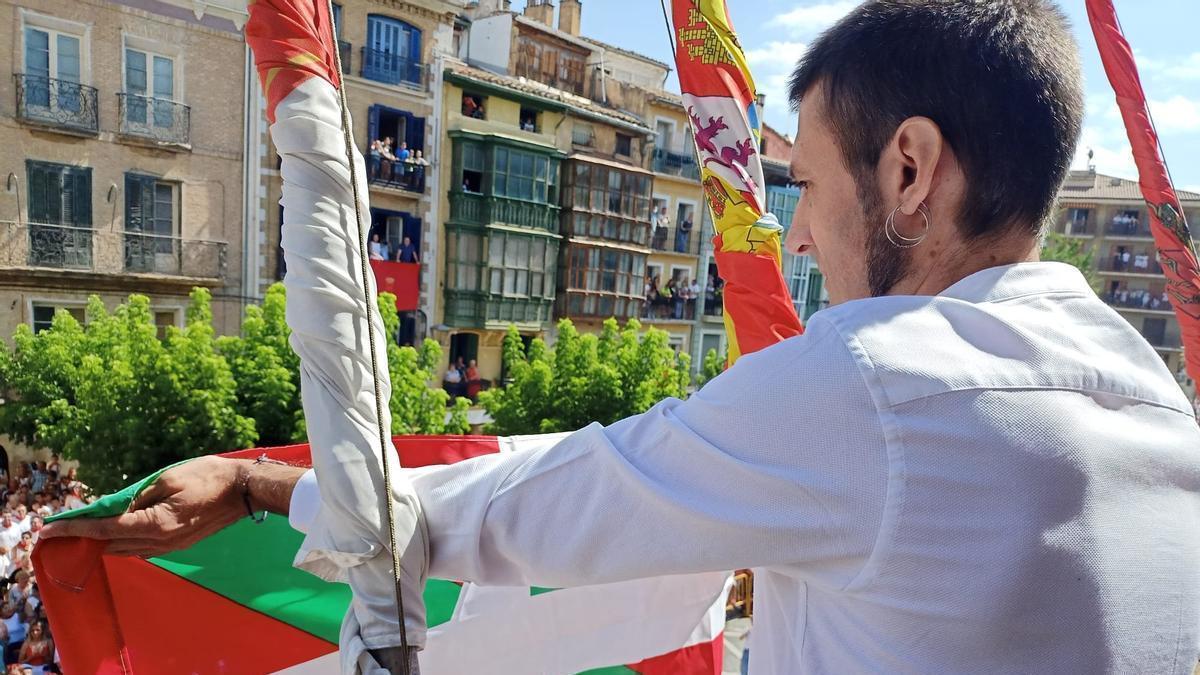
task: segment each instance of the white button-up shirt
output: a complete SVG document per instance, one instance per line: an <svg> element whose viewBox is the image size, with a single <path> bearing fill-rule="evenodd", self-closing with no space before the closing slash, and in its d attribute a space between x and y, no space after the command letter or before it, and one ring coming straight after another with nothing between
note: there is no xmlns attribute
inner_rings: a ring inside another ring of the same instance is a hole
<svg viewBox="0 0 1200 675"><path fill-rule="evenodd" d="M644 414L604 427L595 423L545 450L502 454L407 472L427 518L431 576L490 584L579 585L676 573L756 567L755 614L750 646L751 673L1124 672L1191 673L1200 648L1200 431L1190 404L1155 351L1123 318L1099 300L1076 269L1057 263L1029 263L988 269L962 280L936 297L893 296L852 301L814 314L805 334L746 357L686 401L665 400ZM303 530L317 500L311 474L293 495L293 520Z"/></svg>

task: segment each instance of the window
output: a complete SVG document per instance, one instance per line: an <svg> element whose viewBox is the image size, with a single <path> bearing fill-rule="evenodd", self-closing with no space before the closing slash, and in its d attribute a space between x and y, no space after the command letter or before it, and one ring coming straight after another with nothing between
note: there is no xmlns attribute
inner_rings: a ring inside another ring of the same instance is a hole
<svg viewBox="0 0 1200 675"><path fill-rule="evenodd" d="M168 327L178 327L178 310L154 310L154 321L156 326L157 336L160 340L165 340L168 334Z"/></svg>
<svg viewBox="0 0 1200 675"><path fill-rule="evenodd" d="M1067 232L1071 234L1085 233L1089 231L1091 222L1091 209L1085 208L1070 208L1067 212Z"/></svg>
<svg viewBox="0 0 1200 675"><path fill-rule="evenodd" d="M572 128L572 143L575 145L589 147L593 144L594 136L594 131L591 125L584 123L575 123Z"/></svg>
<svg viewBox="0 0 1200 675"><path fill-rule="evenodd" d="M332 19L334 27L334 32L336 37L341 38L343 33L342 28L343 5L336 3L332 3Z"/></svg>
<svg viewBox="0 0 1200 675"><path fill-rule="evenodd" d="M60 310L69 314L80 324L85 324L85 308L82 306L56 306L48 304L38 304L34 303L32 310L32 327L34 332L38 333L51 327L55 314Z"/></svg>
<svg viewBox="0 0 1200 675"><path fill-rule="evenodd" d="M458 359L462 358L464 364L468 364L473 360L477 360L478 356L478 349L479 335L471 333L458 333L451 335L450 341L449 358L448 364L452 367L456 364Z"/></svg>
<svg viewBox="0 0 1200 675"><path fill-rule="evenodd" d="M537 297L552 298L554 294L552 270L555 264L555 247L543 237L501 232L492 232L489 237L488 247L489 289L492 294L513 297Z"/></svg>
<svg viewBox="0 0 1200 675"><path fill-rule="evenodd" d="M527 36L519 36L515 44L516 50L516 74L579 95L583 95L584 83L585 61L583 56L543 44Z"/></svg>
<svg viewBox="0 0 1200 675"><path fill-rule="evenodd" d="M482 235L478 233L449 229L447 233L446 246L447 273L446 278L447 288L451 290L468 291L480 291L480 273L483 266L482 251Z"/></svg>
<svg viewBox="0 0 1200 675"><path fill-rule="evenodd" d="M651 202L651 186L650 177L644 174L624 171L578 161L567 177L574 182L571 191L574 209L607 214L615 218L591 221L590 227L577 218L574 223L577 234L590 229L594 237L598 232L603 236L644 245L648 245Z"/></svg>
<svg viewBox="0 0 1200 675"><path fill-rule="evenodd" d="M1143 323L1142 334L1147 341L1154 346L1166 346L1166 327L1167 320L1164 318L1146 318Z"/></svg>
<svg viewBox="0 0 1200 675"><path fill-rule="evenodd" d="M175 60L171 57L139 49L127 47L125 51L125 65L126 121L138 125L147 125L151 123L157 127L169 128L174 126L175 76Z"/></svg>
<svg viewBox="0 0 1200 675"><path fill-rule="evenodd" d="M363 52L362 74L365 78L390 84L421 84L423 71L421 61L421 31L408 23L393 18L380 15L368 15L367 42Z"/></svg>
<svg viewBox="0 0 1200 675"><path fill-rule="evenodd" d="M823 276L819 271L810 269L808 280L806 303L804 314L805 321L826 304L823 298Z"/></svg>
<svg viewBox="0 0 1200 675"><path fill-rule="evenodd" d="M178 184L143 175L127 173L125 184L125 264L127 270L148 272L176 270L178 261L174 259L178 221L177 198ZM160 261L159 255L168 257Z"/></svg>
<svg viewBox="0 0 1200 675"><path fill-rule="evenodd" d="M26 104L56 110L78 112L81 106L80 89L82 70L82 42L80 37L48 28L25 26L24 31L25 50Z"/></svg>
<svg viewBox="0 0 1200 675"><path fill-rule="evenodd" d="M632 155L632 137L626 134L616 133L615 154L618 155L628 157Z"/></svg>
<svg viewBox="0 0 1200 675"><path fill-rule="evenodd" d="M644 274L647 268L645 255L617 249L582 246L573 246L568 257L567 280L568 290L585 292L573 294L568 301L568 312L578 315L606 316L631 316L638 310L644 291Z"/></svg>
<svg viewBox="0 0 1200 675"><path fill-rule="evenodd" d="M483 183L485 163L485 155L483 146L473 142L463 142L459 145L462 155L461 159L462 165L462 188L464 192L483 193Z"/></svg>
<svg viewBox="0 0 1200 675"><path fill-rule="evenodd" d="M486 112L485 107L486 97L476 94L464 92L462 96L461 111L462 115L476 119L486 119Z"/></svg>
<svg viewBox="0 0 1200 675"><path fill-rule="evenodd" d="M669 120L656 120L656 146L659 151L666 152L671 150L675 124Z"/></svg>
<svg viewBox="0 0 1200 675"><path fill-rule="evenodd" d="M38 223L88 228L92 226L91 187L92 168L27 160L28 207L28 218L31 223Z"/></svg>
<svg viewBox="0 0 1200 675"><path fill-rule="evenodd" d="M498 196L545 202L556 196L553 193L554 181L550 158L519 150L496 146L494 153L492 184L492 193Z"/></svg>
<svg viewBox="0 0 1200 675"><path fill-rule="evenodd" d="M519 111L519 119L520 127L523 131L532 132L540 132L540 114L538 110L530 107L522 106Z"/></svg>

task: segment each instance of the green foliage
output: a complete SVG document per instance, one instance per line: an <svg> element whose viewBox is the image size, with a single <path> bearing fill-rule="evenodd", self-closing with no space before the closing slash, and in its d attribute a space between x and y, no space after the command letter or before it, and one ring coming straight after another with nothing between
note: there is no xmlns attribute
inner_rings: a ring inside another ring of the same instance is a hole
<svg viewBox="0 0 1200 675"><path fill-rule="evenodd" d="M721 374L724 370L728 359L727 353L724 355L719 354L716 349L711 349L704 355L701 371L699 375L699 384L702 386Z"/></svg>
<svg viewBox="0 0 1200 675"><path fill-rule="evenodd" d="M418 349L407 346L399 346L394 339L387 342L387 356L392 388L390 403L392 434L460 434L469 431L467 416L470 400L461 397L456 399L447 420L448 392L428 385L434 378L443 352L436 341L427 338ZM381 292L379 299L380 314L385 327L385 335L397 336L400 324L395 295Z"/></svg>
<svg viewBox="0 0 1200 675"><path fill-rule="evenodd" d="M1093 259L1093 248L1087 244L1084 239L1069 237L1059 232L1047 232L1043 241L1043 247L1041 253L1041 259L1045 261L1056 261L1072 265L1079 269L1094 290L1099 289L1099 281L1095 271Z"/></svg>
<svg viewBox="0 0 1200 675"><path fill-rule="evenodd" d="M289 344L290 329L286 322L286 294L282 283L275 283L268 290L261 306L251 305L246 308L240 336L225 336L218 338L218 347L229 363L237 385L240 412L255 420L260 445L273 446L306 441L301 404L299 359Z"/></svg>
<svg viewBox="0 0 1200 675"><path fill-rule="evenodd" d="M565 319L558 324L558 338L551 351L541 339L534 339L526 354L516 328L510 327L504 342L503 353L510 381L506 388L480 392L480 402L494 420L488 432L505 435L576 430L594 421L607 424L644 411L666 397L685 397L690 383L690 360L686 354L677 355L668 343L667 333L653 328L639 336L641 325L632 318L622 330L614 319L606 320L600 335L580 335L571 322Z"/></svg>
<svg viewBox="0 0 1200 675"><path fill-rule="evenodd" d="M159 340L147 297L134 294L111 315L96 296L88 302L86 328L65 312L57 312L50 329L35 335L28 326L20 326L14 336L14 350L0 358L0 386L8 399L0 409L0 430L21 442L45 447L81 462L80 477L101 492L122 486L128 476L139 476L184 458L250 446L256 439L254 421L238 412L236 383L226 360L217 352L208 290L193 290L185 329L169 328L165 340Z"/></svg>
<svg viewBox="0 0 1200 675"><path fill-rule="evenodd" d="M69 313L58 311L50 328L35 335L28 326L20 326L14 335L14 350L0 349L0 389L6 400L0 407L0 431L23 443L48 448L80 463L81 478L100 492L115 490L128 480L186 458L247 447L303 441L306 435L300 397L299 360L289 344L290 331L285 320L286 297L282 283L270 287L262 305L247 307L241 336L214 337L210 293L204 289L193 290L185 329L169 328L165 339L159 340L148 298L136 294L110 314L96 296L89 300L86 326L81 326ZM467 433L468 400L459 398L447 411L448 393L428 386L442 357L439 345L428 339L418 350L388 341L387 354L393 388L390 403L393 434ZM380 310L388 335L395 335L400 324L393 295L380 295Z"/></svg>

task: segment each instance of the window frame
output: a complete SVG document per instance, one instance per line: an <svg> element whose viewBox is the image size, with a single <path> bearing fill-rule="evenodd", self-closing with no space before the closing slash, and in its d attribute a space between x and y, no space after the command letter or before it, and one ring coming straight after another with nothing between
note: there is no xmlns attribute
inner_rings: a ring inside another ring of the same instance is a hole
<svg viewBox="0 0 1200 675"><path fill-rule="evenodd" d="M92 78L92 65L90 55L91 24L72 21L34 11L23 7L18 7L19 31L19 56L22 74L29 74L26 59L27 49L25 39L27 28L33 28L54 34L61 34L79 39L80 76L78 84L91 86ZM57 65L52 58L51 63L55 73L48 76L57 79ZM54 45L56 41L52 40L50 44Z"/></svg>

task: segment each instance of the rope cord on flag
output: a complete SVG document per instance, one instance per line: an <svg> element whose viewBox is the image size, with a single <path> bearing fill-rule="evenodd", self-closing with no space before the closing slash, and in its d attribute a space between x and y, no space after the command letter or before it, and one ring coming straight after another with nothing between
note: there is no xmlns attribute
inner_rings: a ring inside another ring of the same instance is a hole
<svg viewBox="0 0 1200 675"><path fill-rule="evenodd" d="M391 492L390 468L387 433L385 429L376 339L373 324L374 305L370 293L368 257L361 204L361 191L356 167L350 117L345 90L345 79L339 75L337 87L343 135L352 191L357 232L361 276L368 330L371 369L383 480L383 494L386 505L386 516L394 582L394 588L401 644L400 675L411 675L408 643L403 600L401 559L396 539L394 520L394 507ZM335 41L331 46L338 74L343 73L340 52ZM334 16L332 0L327 0L330 17ZM335 31L331 31L331 42L336 40Z"/></svg>

